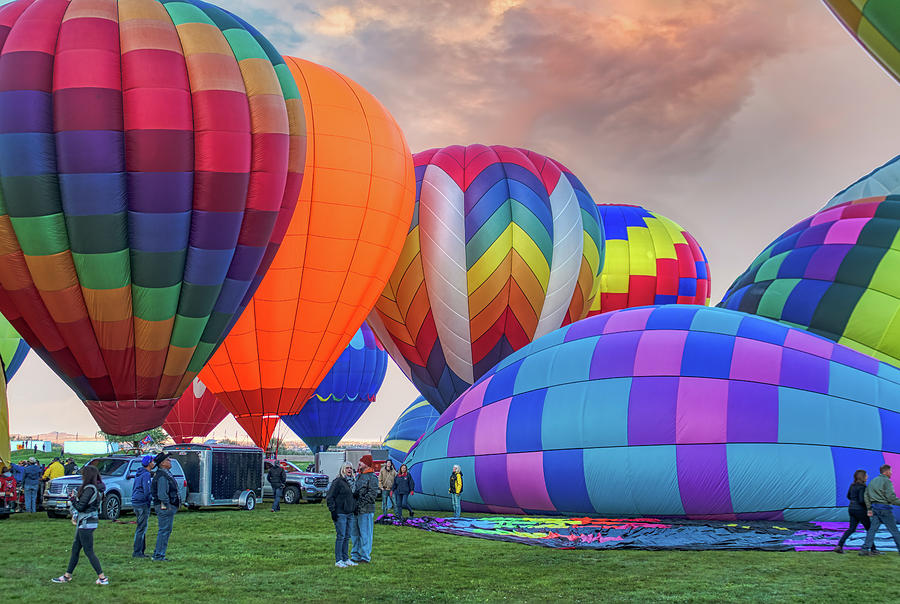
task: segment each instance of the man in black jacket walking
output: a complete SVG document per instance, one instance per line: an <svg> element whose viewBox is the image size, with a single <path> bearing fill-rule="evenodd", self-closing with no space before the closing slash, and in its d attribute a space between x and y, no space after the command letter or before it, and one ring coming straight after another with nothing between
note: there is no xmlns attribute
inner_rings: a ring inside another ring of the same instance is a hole
<svg viewBox="0 0 900 604"><path fill-rule="evenodd" d="M272 464L267 473L267 479L273 490L273 503L271 511L274 512L280 511L280 500L282 496L286 482L286 472L277 461Z"/></svg>

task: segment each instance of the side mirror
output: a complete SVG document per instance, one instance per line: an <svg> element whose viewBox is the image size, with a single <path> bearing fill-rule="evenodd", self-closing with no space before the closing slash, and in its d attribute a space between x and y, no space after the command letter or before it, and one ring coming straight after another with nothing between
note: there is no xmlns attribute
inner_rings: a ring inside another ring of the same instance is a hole
<svg viewBox="0 0 900 604"><path fill-rule="evenodd" d="M131 480L135 478L136 474L132 473L128 473L126 477L126 480Z"/></svg>

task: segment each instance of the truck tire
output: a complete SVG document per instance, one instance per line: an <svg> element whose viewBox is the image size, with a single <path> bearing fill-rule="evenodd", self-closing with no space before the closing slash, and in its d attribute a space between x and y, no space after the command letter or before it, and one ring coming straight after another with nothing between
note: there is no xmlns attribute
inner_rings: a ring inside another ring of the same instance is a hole
<svg viewBox="0 0 900 604"><path fill-rule="evenodd" d="M116 493L109 493L104 499L101 506L100 517L106 519L116 521L121 514L121 497Z"/></svg>
<svg viewBox="0 0 900 604"><path fill-rule="evenodd" d="M283 496L284 502L286 504L295 504L300 502L301 496L299 488L295 486L289 486L285 488Z"/></svg>

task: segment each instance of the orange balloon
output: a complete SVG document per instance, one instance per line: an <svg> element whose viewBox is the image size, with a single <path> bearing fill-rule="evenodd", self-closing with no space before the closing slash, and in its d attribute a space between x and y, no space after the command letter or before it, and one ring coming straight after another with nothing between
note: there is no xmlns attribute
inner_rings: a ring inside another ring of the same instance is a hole
<svg viewBox="0 0 900 604"><path fill-rule="evenodd" d="M308 140L306 167L298 203L282 245L254 297L221 346L201 372L201 379L261 447L266 447L279 416L298 413L363 323L385 286L399 256L411 223L415 197L415 180L412 156L402 131L388 111L361 86L334 70L300 59L284 57L303 99Z"/></svg>

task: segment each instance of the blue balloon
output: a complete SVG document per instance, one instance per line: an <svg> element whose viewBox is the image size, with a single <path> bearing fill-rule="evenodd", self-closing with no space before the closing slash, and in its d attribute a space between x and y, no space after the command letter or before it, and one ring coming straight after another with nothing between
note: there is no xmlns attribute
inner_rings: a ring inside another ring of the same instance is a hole
<svg viewBox="0 0 900 604"><path fill-rule="evenodd" d="M398 469L405 459L410 449L417 440L437 422L440 414L423 396L418 396L415 401L402 412L390 430L383 444L384 448L388 449L390 458L394 462L394 466Z"/></svg>
<svg viewBox="0 0 900 604"><path fill-rule="evenodd" d="M308 400L299 413L281 417L285 424L314 451L323 451L339 442L375 399L384 379L387 365L387 354L367 324L363 324L317 389L315 395Z"/></svg>

